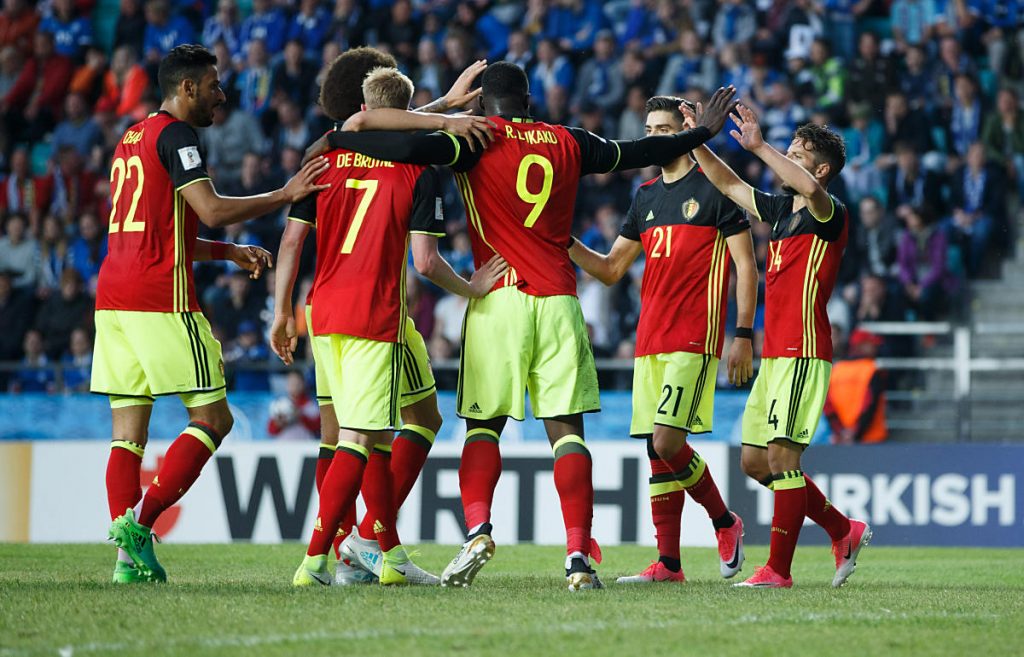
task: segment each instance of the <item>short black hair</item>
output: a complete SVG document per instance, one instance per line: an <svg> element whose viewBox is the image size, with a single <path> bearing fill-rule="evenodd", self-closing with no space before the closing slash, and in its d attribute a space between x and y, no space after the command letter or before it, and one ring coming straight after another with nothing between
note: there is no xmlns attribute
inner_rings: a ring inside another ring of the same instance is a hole
<svg viewBox="0 0 1024 657"><path fill-rule="evenodd" d="M691 102L685 99L679 97L663 95L658 95L648 99L645 105L645 110L647 114L657 111L663 111L672 113L674 118L680 122L683 122L685 117L679 110L679 105L684 104L692 110L695 110L695 105Z"/></svg>
<svg viewBox="0 0 1024 657"><path fill-rule="evenodd" d="M517 65L510 62L501 61L490 64L484 71L481 83L484 97L492 99L518 99L523 98L529 94L529 82L525 71Z"/></svg>
<svg viewBox="0 0 1024 657"><path fill-rule="evenodd" d="M158 82L163 98L167 99L175 96L178 88L182 81L187 79L198 83L209 67L217 64L216 56L204 47L196 44L186 44L177 46L168 52L159 65L158 74Z"/></svg>
<svg viewBox="0 0 1024 657"><path fill-rule="evenodd" d="M846 160L846 154L845 143L839 134L827 126L809 123L797 128L793 138L803 141L805 147L813 153L816 164L826 163L830 165L830 170L826 183L835 178L845 166Z"/></svg>
<svg viewBox="0 0 1024 657"><path fill-rule="evenodd" d="M364 100L362 89L363 82L369 73L376 68L397 68L398 64L392 55L371 47L360 47L343 52L330 64L321 87L319 102L326 115L334 121L342 122L360 110Z"/></svg>

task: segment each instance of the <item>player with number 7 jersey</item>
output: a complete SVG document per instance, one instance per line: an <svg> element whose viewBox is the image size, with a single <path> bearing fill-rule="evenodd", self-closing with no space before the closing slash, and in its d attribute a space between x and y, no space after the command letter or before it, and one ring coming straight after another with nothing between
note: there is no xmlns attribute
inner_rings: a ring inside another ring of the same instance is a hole
<svg viewBox="0 0 1024 657"><path fill-rule="evenodd" d="M591 536L593 505L592 464L584 439L582 414L599 410L597 374L587 330L576 294L576 272L567 254L577 187L581 176L671 161L707 140L723 126L734 91L719 89L698 129L669 136L650 137L630 142L610 142L581 129L542 123L530 119L528 79L522 69L505 61L489 65L482 77L483 112L496 127L496 141L484 152L471 152L465 141L443 133L424 135L378 132L365 134L331 133L330 146L350 148L374 157L421 164L446 164L453 169L465 205L476 266L480 267L496 253L509 262L510 270L486 297L471 300L464 320L457 407L459 415L468 421L459 479L469 538L441 577L444 586L468 586L495 551L489 514L501 468L498 440L508 418L525 419L524 390L529 392L534 416L543 420L555 456L554 481L560 497L567 538L566 576L569 590L602 588L589 560L600 558ZM404 127L398 118L391 129Z"/></svg>

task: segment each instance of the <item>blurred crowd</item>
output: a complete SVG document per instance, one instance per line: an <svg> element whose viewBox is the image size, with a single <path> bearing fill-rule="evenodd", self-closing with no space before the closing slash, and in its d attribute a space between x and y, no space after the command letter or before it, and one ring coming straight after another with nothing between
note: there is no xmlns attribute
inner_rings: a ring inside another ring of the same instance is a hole
<svg viewBox="0 0 1024 657"><path fill-rule="evenodd" d="M860 321L956 318L967 280L996 275L1013 242L1013 221L1024 184L1024 122L1019 95L1024 87L1024 1L1006 0L534 0L528 2L427 0L4 0L0 20L0 220L0 360L23 365L2 375L13 390L87 390L93 294L110 210L109 157L125 129L160 106L155 74L162 55L178 43L201 42L216 54L228 103L217 110L213 127L200 131L217 190L236 196L273 190L297 170L305 145L332 125L315 103L325 66L346 48L368 44L392 52L416 84L415 106L442 95L460 72L477 58L514 61L529 73L535 114L546 121L579 125L609 138L634 139L644 134L644 101L656 92L701 100L719 85L733 84L759 116L767 139L784 151L796 125L810 121L835 126L846 139L848 165L831 190L849 205L852 235L830 311L839 347ZM201 302L223 346L234 389L262 390L271 384L266 333L272 314L273 274L256 283L227 263L204 263L195 269ZM630 358L639 302L640 262L630 276L611 289L581 274L579 293L598 357ZM575 218L577 236L592 248L607 249L615 239L634 190L657 170L587 177L581 185ZM435 359L457 357L464 300L445 294L409 270L410 310ZM473 267L462 205L446 173L447 258L466 275ZM203 236L276 249L286 211L220 231L203 230ZM711 145L753 184L771 189L771 175L724 132ZM300 295L306 294L316 253L311 238L302 257ZM754 223L756 250L763 268L769 229ZM59 379L38 365L63 363Z"/></svg>

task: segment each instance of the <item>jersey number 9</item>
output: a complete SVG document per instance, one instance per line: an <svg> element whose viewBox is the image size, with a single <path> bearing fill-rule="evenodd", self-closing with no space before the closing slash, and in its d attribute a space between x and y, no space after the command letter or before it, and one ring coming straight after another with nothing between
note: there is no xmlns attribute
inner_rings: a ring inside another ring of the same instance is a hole
<svg viewBox="0 0 1024 657"><path fill-rule="evenodd" d="M523 158L518 169L516 188L519 197L525 202L533 205L524 223L525 227L532 228L543 211L550 197L553 180L553 167L551 161L542 155L530 154ZM540 191L536 193L531 192L527 185L527 179L530 169L535 165L539 166L544 174Z"/></svg>
<svg viewBox="0 0 1024 657"><path fill-rule="evenodd" d="M109 218L109 234L120 232L142 232L145 228L145 223L141 221L135 221L135 216L144 185L144 174L141 157L133 156L126 160L118 157L112 164L110 179L115 185L112 197L112 206ZM136 183L128 210L122 225L115 220L124 185L126 179L135 179Z"/></svg>

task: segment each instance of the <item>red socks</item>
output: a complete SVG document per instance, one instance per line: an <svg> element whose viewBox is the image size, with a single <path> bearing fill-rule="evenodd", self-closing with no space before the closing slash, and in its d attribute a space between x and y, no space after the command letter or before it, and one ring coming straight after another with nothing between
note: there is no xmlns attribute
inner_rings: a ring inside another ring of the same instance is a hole
<svg viewBox="0 0 1024 657"><path fill-rule="evenodd" d="M138 520L142 526L151 527L163 511L172 506L182 497L198 478L203 467L220 444L221 439L211 427L198 422L192 422L186 429L172 444L166 453L163 464L146 493Z"/></svg>
<svg viewBox="0 0 1024 657"><path fill-rule="evenodd" d="M326 555L337 535L337 530L348 508L354 506L368 461L368 451L362 445L341 441L338 447L321 489L319 510L307 552L308 556Z"/></svg>
<svg viewBox="0 0 1024 657"><path fill-rule="evenodd" d="M401 507L419 476L436 436L435 432L426 427L409 424L405 424L392 443L391 466L391 471L394 483L394 501L396 510Z"/></svg>
<svg viewBox="0 0 1024 657"><path fill-rule="evenodd" d="M728 509L715 482L703 459L685 442L681 449L670 459L666 462L671 471L693 499L704 507L712 520L717 520L728 513Z"/></svg>
<svg viewBox="0 0 1024 657"><path fill-rule="evenodd" d="M651 458L650 462L652 475L649 480L650 488L650 499L653 521L656 531L656 537L659 556L678 561L680 557L681 516L686 498L686 491L676 479L668 465L659 458Z"/></svg>
<svg viewBox="0 0 1024 657"><path fill-rule="evenodd" d="M134 508L142 497L142 493L140 477L142 458L144 453L144 447L136 443L128 441L114 440L111 444L111 450L108 460L106 475L106 485L111 521L122 515L130 508Z"/></svg>
<svg viewBox="0 0 1024 657"><path fill-rule="evenodd" d="M324 479L329 469L336 450L336 445L330 445L322 442L319 446L319 451L315 474L316 488L318 492L321 490Z"/></svg>
<svg viewBox="0 0 1024 657"><path fill-rule="evenodd" d="M774 512L771 529L770 544L770 555L767 565L784 578L790 577L792 562L800 531L807 509L807 488L802 470L791 470L773 475L774 505Z"/></svg>
<svg viewBox="0 0 1024 657"><path fill-rule="evenodd" d="M378 444L370 455L362 482L361 492L366 506L366 513L359 527L359 535L364 538L374 537L378 540L381 550L386 552L399 544L396 526L396 508L394 502L394 485L391 470L391 446Z"/></svg>
<svg viewBox="0 0 1024 657"><path fill-rule="evenodd" d="M836 509L812 480L809 476L804 475L807 499L807 515L811 520L825 529L833 542L843 539L850 531L850 519Z"/></svg>
<svg viewBox="0 0 1024 657"><path fill-rule="evenodd" d="M589 556L591 549L591 535L594 499L594 492L592 480L592 462L590 453L583 439L575 435L567 435L558 440L553 446L554 456L554 481L560 500L567 538L567 554L578 552Z"/></svg>
<svg viewBox="0 0 1024 657"><path fill-rule="evenodd" d="M461 495L467 527L471 529L489 521L494 492L501 473L501 460L498 434L490 429L477 428L468 430L460 463L459 476Z"/></svg>

